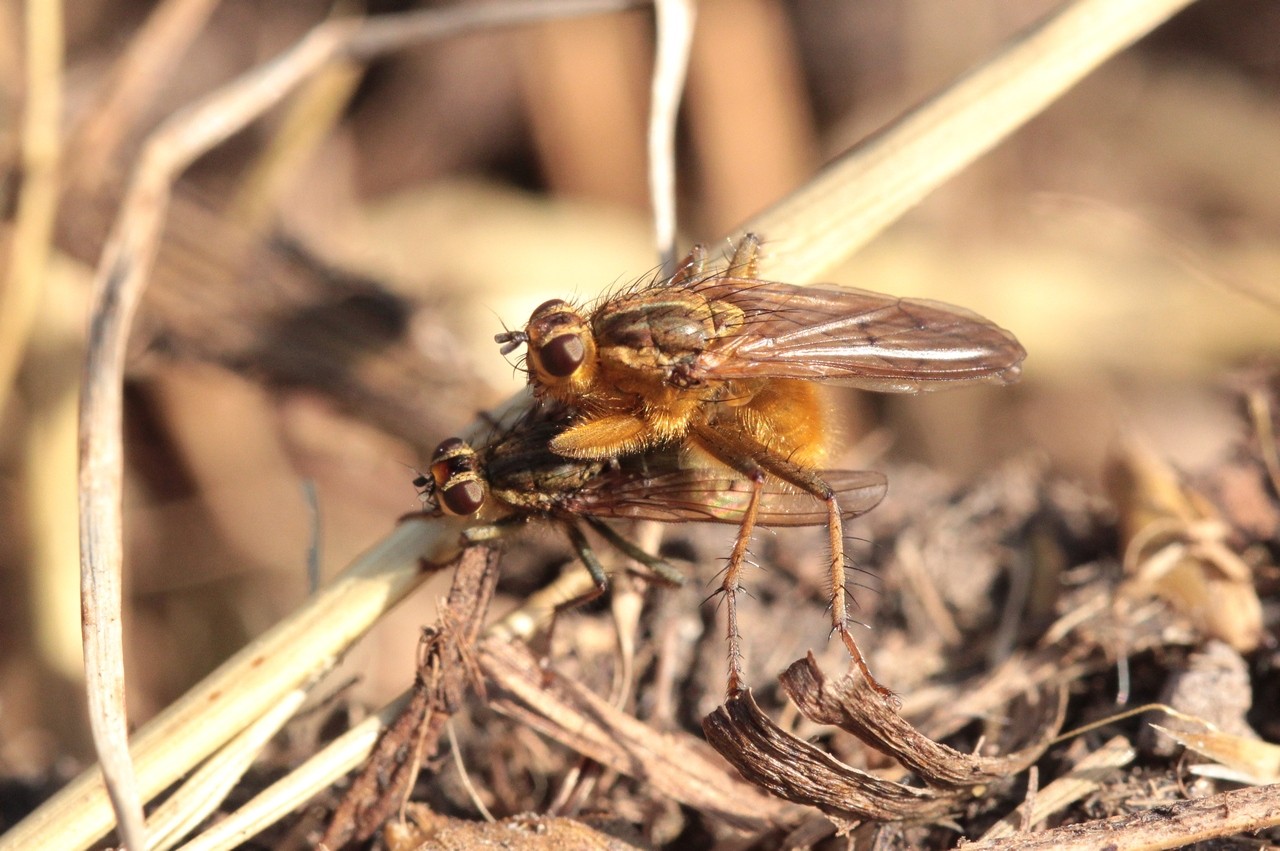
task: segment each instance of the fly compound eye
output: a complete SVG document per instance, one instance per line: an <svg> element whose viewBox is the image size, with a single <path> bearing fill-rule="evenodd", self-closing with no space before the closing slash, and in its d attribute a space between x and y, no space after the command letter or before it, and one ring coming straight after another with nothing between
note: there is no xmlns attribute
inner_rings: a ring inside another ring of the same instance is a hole
<svg viewBox="0 0 1280 851"><path fill-rule="evenodd" d="M456 454L458 450L465 446L465 442L461 439L457 437L452 437L441 442L434 451L432 457L433 462L447 455Z"/></svg>
<svg viewBox="0 0 1280 851"><path fill-rule="evenodd" d="M452 481L440 490L439 501L441 509L450 515L461 516L466 516L476 513L483 506L485 498L485 489L482 483L475 478Z"/></svg>
<svg viewBox="0 0 1280 851"><path fill-rule="evenodd" d="M430 468L430 479L434 485L437 506L443 513L456 516L467 516L475 513L483 506L485 499L485 487L479 472L480 465L475 452L464 440L454 437L441 442L433 453Z"/></svg>
<svg viewBox="0 0 1280 851"><path fill-rule="evenodd" d="M443 487L449 478L463 471L477 469L475 451L462 439L455 437L441 442L433 453L430 468L431 476L438 487Z"/></svg>
<svg viewBox="0 0 1280 851"><path fill-rule="evenodd" d="M555 377L562 378L572 375L583 363L586 352L585 346L580 336L576 334L563 334L547 340L539 349L538 359L544 371Z"/></svg>
<svg viewBox="0 0 1280 851"><path fill-rule="evenodd" d="M563 312L569 309L569 304L561 299L551 299L539 305L531 314L531 322L534 320L547 314Z"/></svg>

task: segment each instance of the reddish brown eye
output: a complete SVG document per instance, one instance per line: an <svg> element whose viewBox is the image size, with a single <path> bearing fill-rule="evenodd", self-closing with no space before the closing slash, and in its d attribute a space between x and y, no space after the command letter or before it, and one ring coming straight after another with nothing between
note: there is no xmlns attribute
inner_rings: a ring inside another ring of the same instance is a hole
<svg viewBox="0 0 1280 851"><path fill-rule="evenodd" d="M430 476L434 486L436 507L443 513L458 516L472 515L481 508L485 499L485 487L479 471L480 463L474 450L464 440L454 437L441 442L433 453L430 468Z"/></svg>
<svg viewBox="0 0 1280 851"><path fill-rule="evenodd" d="M443 489L440 495L440 505L443 510L452 515L463 516L471 515L479 510L484 503L485 493L484 486L478 481L473 479L454 483Z"/></svg>
<svg viewBox="0 0 1280 851"><path fill-rule="evenodd" d="M461 475L474 473L476 468L473 455L467 455L443 458L433 462L430 468L431 474L438 488L443 488Z"/></svg>
<svg viewBox="0 0 1280 851"><path fill-rule="evenodd" d="M435 450L432 457L434 461L449 453L457 450L465 445L464 441L457 437L453 437L445 440L440 443Z"/></svg>
<svg viewBox="0 0 1280 851"><path fill-rule="evenodd" d="M568 303L560 299L551 299L538 306L531 314L531 320L544 314L544 313L559 312L568 307Z"/></svg>
<svg viewBox="0 0 1280 851"><path fill-rule="evenodd" d="M585 347L581 338L575 334L564 334L548 340L539 351L539 359L544 370L552 376L563 378L569 376L582 365L585 355Z"/></svg>

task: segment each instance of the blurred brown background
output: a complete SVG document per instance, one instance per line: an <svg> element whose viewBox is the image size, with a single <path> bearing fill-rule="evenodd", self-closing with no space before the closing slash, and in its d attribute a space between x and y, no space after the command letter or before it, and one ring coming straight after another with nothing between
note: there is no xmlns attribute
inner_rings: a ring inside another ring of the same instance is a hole
<svg viewBox="0 0 1280 851"><path fill-rule="evenodd" d="M491 340L548 297L584 298L647 273L656 263L647 208L644 139L653 31L646 12L475 35L409 50L359 73L339 70L200 161L183 182L136 334L127 395L126 626L133 719L143 721L307 595L307 554L317 529L321 576L330 576L416 506L412 468L431 447L524 383ZM1030 455L1090 482L1120 429L1140 429L1181 466L1208 464L1233 420L1229 375L1280 351L1280 6L1269 0L1205 0L1093 75L1041 117L929 199L829 280L962 304L1015 331L1030 353L1020 386L897 400L836 397L847 410L851 464L879 449L962 478L1006 457ZM74 418L88 279L141 138L167 114L286 48L335 9L325 2L221 2L179 65L104 162L84 127L152 4L86 0L67 5L63 181L53 256L28 344L0 423L0 774L23 777L62 776L89 754L81 707ZM970 66L1056 3L998 0L851 3L846 0L703 0L680 135L681 226L685 242L715 239L807 178L822 164ZM24 102L22 7L8 0L0 5L0 241L7 258L22 175L15 164ZM433 584L407 603L348 660L359 700L380 700L408 684L417 632L442 590ZM319 511L310 510L303 482L313 482ZM374 2L369 13L403 8Z"/></svg>

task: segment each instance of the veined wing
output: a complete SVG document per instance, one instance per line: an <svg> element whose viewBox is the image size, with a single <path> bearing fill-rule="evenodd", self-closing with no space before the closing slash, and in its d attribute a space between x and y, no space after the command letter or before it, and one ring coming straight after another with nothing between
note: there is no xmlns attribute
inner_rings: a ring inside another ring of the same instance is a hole
<svg viewBox="0 0 1280 851"><path fill-rule="evenodd" d="M598 517L654 520L664 522L705 522L740 523L749 501L751 484L749 480L719 469L680 469L658 474L640 475L632 471L619 470L601 475L566 500L564 507L569 513L582 513ZM770 476L764 483L757 518L757 525L778 527L824 525L828 520L825 502ZM886 492L886 479L882 474L872 471L824 471L820 475L837 494L843 518L848 519L869 511L882 500Z"/></svg>
<svg viewBox="0 0 1280 851"><path fill-rule="evenodd" d="M786 378L824 381L886 392L914 392L965 383L1009 383L1017 379L1026 352L1011 333L967 309L929 300L903 298L852 288L829 286L801 286L758 280L716 277L691 285L708 300L728 302L743 312L742 324L700 355L688 374L691 380Z"/></svg>

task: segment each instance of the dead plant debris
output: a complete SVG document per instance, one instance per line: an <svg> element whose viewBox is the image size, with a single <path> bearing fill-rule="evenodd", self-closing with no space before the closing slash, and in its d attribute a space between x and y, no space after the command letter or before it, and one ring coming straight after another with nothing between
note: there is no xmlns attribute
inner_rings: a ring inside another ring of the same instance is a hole
<svg viewBox="0 0 1280 851"><path fill-rule="evenodd" d="M885 579L874 609L872 662L902 683L901 701L882 697L837 653L808 651L805 643L822 639L823 595L798 564L753 573L749 659L768 642L798 658L773 681L767 677L699 717L702 695L721 686L717 634L698 591L650 589L638 630L635 689L620 705L606 700L619 669L611 619L586 611L569 616L546 663L507 636L483 638L468 657L485 686L461 705L464 757L477 803L446 779L443 759L426 760L415 796L425 805L393 820L383 841L394 848L479 846L507 841L562 843L554 847L822 847L850 841L857 847L943 847L966 835L980 848L1097 847L1175 847L1174 837L1218 836L1276 826L1280 807L1264 789L1231 791L1234 786L1275 782L1275 748L1256 737L1254 690L1276 687L1268 655L1249 658L1220 636L1216 624L1143 578L1142 569L1170 545L1201 557L1203 540L1187 530L1211 517L1211 559L1193 562L1256 598L1274 545L1239 524L1149 451L1129 443L1116 452L1113 481L1123 481L1115 506L1037 463L1005 464L963 489L935 476L889 472L929 511L872 514L866 569ZM942 582L934 604L951 613L956 642L899 598L933 582L930 571L968 563L986 565L976 578L986 593ZM700 563L721 545L722 533L681 528L670 533L668 551ZM1265 483L1265 459L1247 451L1247 422L1238 443L1223 452ZM534 549L507 553L503 571L529 571L550 552ZM1118 694L1131 706L1160 701L1170 712L1116 720ZM781 536L761 551L764 567L797 554ZM918 573L902 586L892 581L902 559L914 560ZM697 647L645 638L679 629ZM497 824L470 822L481 803L501 816ZM621 836L587 815L624 821L633 831ZM1262 608L1253 608L1255 637L1267 629ZM918 671L893 664L900 649ZM1104 725L1075 735L1070 730L1099 720ZM1231 814L1212 827L1214 807ZM515 815L521 809L548 814L535 819Z"/></svg>

